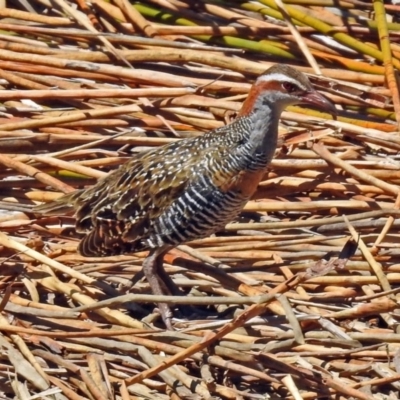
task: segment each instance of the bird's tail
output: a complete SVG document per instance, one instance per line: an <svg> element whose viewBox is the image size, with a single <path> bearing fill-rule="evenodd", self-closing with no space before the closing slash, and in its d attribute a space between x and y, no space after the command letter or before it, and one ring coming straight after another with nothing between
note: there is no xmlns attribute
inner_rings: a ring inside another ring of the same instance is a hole
<svg viewBox="0 0 400 400"><path fill-rule="evenodd" d="M32 211L36 213L48 216L52 216L70 214L75 210L75 206L77 198L79 197L82 191L80 190L67 194L54 201L47 203L42 204L34 207Z"/></svg>

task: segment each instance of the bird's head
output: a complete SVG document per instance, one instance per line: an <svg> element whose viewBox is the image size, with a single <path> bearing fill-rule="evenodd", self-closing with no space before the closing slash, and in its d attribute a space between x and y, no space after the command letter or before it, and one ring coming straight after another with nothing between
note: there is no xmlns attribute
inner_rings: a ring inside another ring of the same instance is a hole
<svg viewBox="0 0 400 400"><path fill-rule="evenodd" d="M337 115L337 110L331 101L315 90L307 77L301 72L287 65L277 64L267 70L257 78L250 91L248 96L243 105L239 115L244 116L249 114L257 110L257 108L268 106L280 114L288 105L300 104L309 105L323 110L331 114Z"/></svg>

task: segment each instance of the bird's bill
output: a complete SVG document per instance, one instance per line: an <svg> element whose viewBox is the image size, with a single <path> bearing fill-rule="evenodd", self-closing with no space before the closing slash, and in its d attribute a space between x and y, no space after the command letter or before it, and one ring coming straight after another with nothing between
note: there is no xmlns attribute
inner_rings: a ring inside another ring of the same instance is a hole
<svg viewBox="0 0 400 400"><path fill-rule="evenodd" d="M337 114L337 110L332 102L327 98L320 93L316 91L310 91L303 95L302 98L302 104L309 105L311 105L315 107L323 110L334 116L338 115Z"/></svg>

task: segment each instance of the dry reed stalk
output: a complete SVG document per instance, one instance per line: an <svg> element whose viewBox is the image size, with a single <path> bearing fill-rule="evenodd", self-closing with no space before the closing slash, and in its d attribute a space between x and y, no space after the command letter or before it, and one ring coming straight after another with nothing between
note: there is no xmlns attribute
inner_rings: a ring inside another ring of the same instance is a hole
<svg viewBox="0 0 400 400"><path fill-rule="evenodd" d="M132 288L129 281L140 271L144 253L104 258L84 258L75 252L79 238L72 228L74 221L70 215L37 219L31 212L31 202L50 201L68 190L89 185L140 151L196 135L233 119L256 76L273 64L264 49L279 51L278 62L291 63L289 56L302 57L274 5L246 3L217 4L151 0L132 7L126 2L59 2L56 7L46 0L37 0L24 9L0 8L2 18L0 39L0 96L3 101L0 119L0 208L17 211L0 213L1 241L0 307L4 320L1 329L7 353L2 360L0 378L0 396L8 397L42 395L48 390L61 391L67 398L108 398L113 394L124 399L145 397L161 399L191 396L232 398L270 394L284 398L369 398L378 394L397 394L396 353L400 340L396 330L400 275L398 188L400 181L398 158L400 144L391 101L392 92L384 87L385 68L381 63L376 23L357 0L339 2L352 13L336 17L333 2L322 0L311 6L307 0L290 0L301 4L297 9L285 3L293 24L318 64L322 75L311 80L338 105L339 119L295 106L283 114L280 147L257 193L238 220L228 225L222 234L192 242L166 255L165 269L188 296L167 300L173 303L195 303L205 311L222 312L208 320L193 314L191 320L173 320L179 331L164 333L157 321L147 282L139 280ZM398 24L388 22L385 58L390 50L394 64L399 63ZM363 44L370 55L354 53L327 40L331 35L349 46ZM349 234L361 238L357 252L347 250ZM72 14L80 29L58 11L76 7ZM316 275L304 282L301 277L312 265ZM332 28L316 40L314 34L328 25ZM393 16L397 9L384 4L386 16ZM371 384L370 396L359 388ZM313 69L298 64L300 70L311 73ZM201 379L207 383L191 390ZM303 18L306 10L311 19Z"/></svg>

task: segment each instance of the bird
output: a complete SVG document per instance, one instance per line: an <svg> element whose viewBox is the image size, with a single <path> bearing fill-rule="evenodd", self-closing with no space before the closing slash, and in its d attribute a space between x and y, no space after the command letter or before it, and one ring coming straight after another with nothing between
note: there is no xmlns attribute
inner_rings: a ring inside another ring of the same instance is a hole
<svg viewBox="0 0 400 400"><path fill-rule="evenodd" d="M143 262L142 270L154 295L176 294L180 292L162 266L164 255L173 248L188 241L207 237L224 229L225 225L235 219L256 190L277 147L279 121L281 114L287 106L297 104L310 105L336 115L336 108L330 100L314 89L306 75L293 67L283 64L275 64L256 78L236 118L229 124L212 130L200 136L183 139L133 155L127 162L98 181L94 186L69 193L56 200L35 207L34 212L45 216L72 214L76 217L75 230L85 235L77 247L80 254L87 257L120 255L148 250L148 255ZM167 329L173 330L171 309L164 303L158 303L160 314Z"/></svg>

